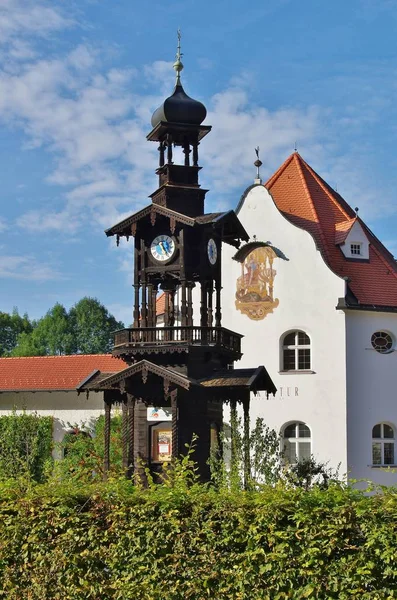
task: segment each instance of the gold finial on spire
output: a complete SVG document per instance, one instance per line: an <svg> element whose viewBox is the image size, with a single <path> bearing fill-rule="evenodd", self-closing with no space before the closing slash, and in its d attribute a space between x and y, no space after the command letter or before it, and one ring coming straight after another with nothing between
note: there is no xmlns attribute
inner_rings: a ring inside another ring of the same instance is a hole
<svg viewBox="0 0 397 600"><path fill-rule="evenodd" d="M181 53L181 32L179 28L177 31L178 41L178 43L176 57L176 61L173 66L173 67L176 72L176 85L180 85L180 74L184 67L181 61L181 57L183 56L183 53Z"/></svg>

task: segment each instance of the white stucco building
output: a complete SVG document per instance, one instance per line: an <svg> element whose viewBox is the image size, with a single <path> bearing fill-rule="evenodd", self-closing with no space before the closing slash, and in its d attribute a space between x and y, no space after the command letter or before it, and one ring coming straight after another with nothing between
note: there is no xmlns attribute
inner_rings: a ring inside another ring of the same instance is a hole
<svg viewBox="0 0 397 600"><path fill-rule="evenodd" d="M385 484L397 483L397 474L389 470L397 464L397 268L393 257L340 195L327 185L297 153L293 153L264 186L259 180L245 191L236 209L240 220L250 236L250 242L237 250L225 245L222 252L223 286L222 296L223 326L243 334L243 356L235 368L264 363L278 390L275 397L252 397L250 418L263 417L267 425L279 432L288 458L292 461L311 455L335 468L340 464L340 474L348 473L351 478L363 478ZM0 359L0 415L9 412L15 406L54 417L54 439L59 442L71 424L83 424L103 412L103 393L77 396L76 387L96 370L106 374L125 368L123 361L107 355L81 356ZM158 298L159 327L164 309L164 295ZM199 315L199 302L197 298L194 315Z"/></svg>
<svg viewBox="0 0 397 600"><path fill-rule="evenodd" d="M336 468L340 463L340 473L385 484L397 483L397 475L381 468L397 465L396 434L397 430L397 270L394 258L342 198L324 182L298 154L294 152L264 186L259 182L246 190L237 207L238 216L250 236L250 243L236 252L227 246L223 251L223 325L244 334L242 367L258 363L265 364L278 390L275 397L252 399L251 418L260 416L282 436L286 453L292 461L310 454Z"/></svg>

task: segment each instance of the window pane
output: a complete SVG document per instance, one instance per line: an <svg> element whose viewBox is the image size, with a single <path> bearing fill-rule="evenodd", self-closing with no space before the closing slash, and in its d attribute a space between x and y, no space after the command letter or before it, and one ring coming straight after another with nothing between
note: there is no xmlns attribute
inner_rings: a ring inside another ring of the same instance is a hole
<svg viewBox="0 0 397 600"><path fill-rule="evenodd" d="M386 424L384 424L383 427L383 437L386 438L394 438L394 433L393 428Z"/></svg>
<svg viewBox="0 0 397 600"><path fill-rule="evenodd" d="M295 350L284 350L284 370L295 370Z"/></svg>
<svg viewBox="0 0 397 600"><path fill-rule="evenodd" d="M380 465L381 463L381 444L379 443L373 443L372 446L372 463L375 465Z"/></svg>
<svg viewBox="0 0 397 600"><path fill-rule="evenodd" d="M310 349L299 349L298 352L298 369L301 370L305 370L310 369Z"/></svg>
<svg viewBox="0 0 397 600"><path fill-rule="evenodd" d="M291 345L295 345L295 332L294 332L285 336L283 344L286 346Z"/></svg>
<svg viewBox="0 0 397 600"><path fill-rule="evenodd" d="M284 437L287 438L295 438L296 436L296 425L295 423L286 427L284 431Z"/></svg>
<svg viewBox="0 0 397 600"><path fill-rule="evenodd" d="M381 438L381 426L382 425L378 424L374 426L372 432L372 437L375 438Z"/></svg>
<svg viewBox="0 0 397 600"><path fill-rule="evenodd" d="M310 458L311 452L311 443L309 442L300 442L299 445L299 460L302 460Z"/></svg>
<svg viewBox="0 0 397 600"><path fill-rule="evenodd" d="M284 455L286 462L291 463L289 464L294 464L297 462L296 451L296 443L294 442L290 442L287 440L285 440L284 449Z"/></svg>
<svg viewBox="0 0 397 600"><path fill-rule="evenodd" d="M310 345L310 339L308 335L306 333L302 332L298 332L298 344L301 345Z"/></svg>
<svg viewBox="0 0 397 600"><path fill-rule="evenodd" d="M304 424L299 424L299 437L311 438L310 430L308 426Z"/></svg>
<svg viewBox="0 0 397 600"><path fill-rule="evenodd" d="M384 464L386 465L390 465L394 464L394 443L392 442L387 442L389 443L384 443Z"/></svg>

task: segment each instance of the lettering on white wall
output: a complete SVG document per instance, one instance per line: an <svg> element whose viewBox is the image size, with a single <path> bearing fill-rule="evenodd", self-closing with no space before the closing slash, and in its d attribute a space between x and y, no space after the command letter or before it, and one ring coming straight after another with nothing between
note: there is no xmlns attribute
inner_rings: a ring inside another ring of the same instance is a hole
<svg viewBox="0 0 397 600"><path fill-rule="evenodd" d="M280 386L277 391L275 396L269 395L268 400L284 400L290 398L294 398L299 397L299 388L296 386ZM266 392L259 392L257 396L261 399L267 399Z"/></svg>

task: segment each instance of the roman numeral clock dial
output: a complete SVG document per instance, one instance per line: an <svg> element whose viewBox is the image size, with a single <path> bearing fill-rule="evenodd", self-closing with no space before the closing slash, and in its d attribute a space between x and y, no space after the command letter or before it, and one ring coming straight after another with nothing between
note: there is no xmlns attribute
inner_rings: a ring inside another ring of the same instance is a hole
<svg viewBox="0 0 397 600"><path fill-rule="evenodd" d="M174 256L176 248L174 240L170 236L166 235L160 235L155 237L151 243L150 249L152 257L157 261L163 263L170 260Z"/></svg>

